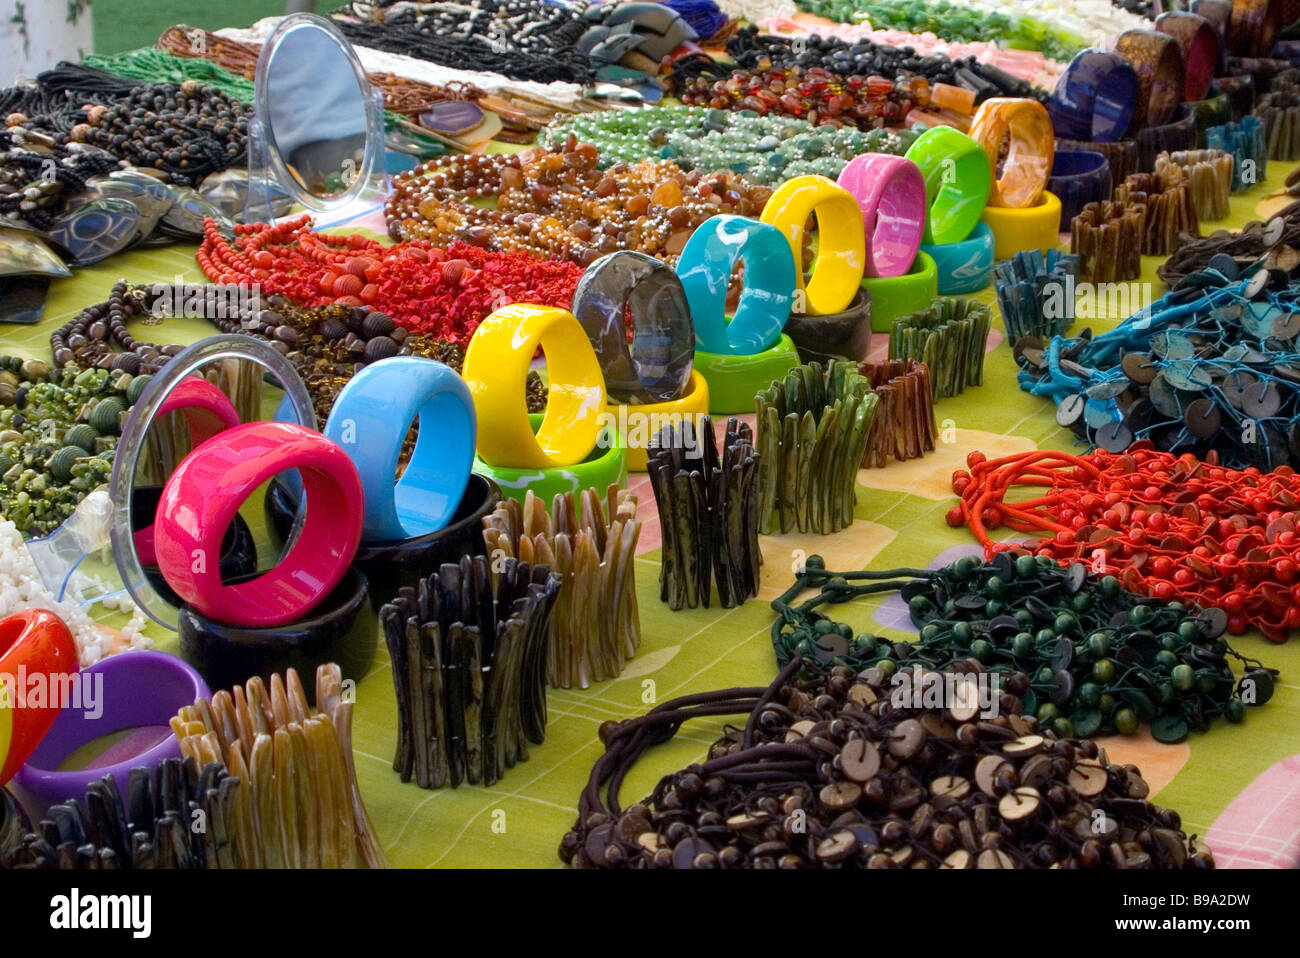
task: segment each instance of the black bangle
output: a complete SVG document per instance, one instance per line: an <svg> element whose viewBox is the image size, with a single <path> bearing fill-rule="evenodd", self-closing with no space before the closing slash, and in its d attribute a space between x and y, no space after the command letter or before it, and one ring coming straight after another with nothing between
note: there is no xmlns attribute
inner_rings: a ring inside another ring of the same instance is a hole
<svg viewBox="0 0 1300 958"><path fill-rule="evenodd" d="M787 321L784 331L796 345L801 363L824 362L847 358L855 361L865 358L870 347L872 307L870 291L861 288L847 310L837 313L820 315L792 314Z"/></svg>
<svg viewBox="0 0 1300 958"><path fill-rule="evenodd" d="M1161 126L1139 129L1134 135L1138 150L1138 172L1150 172L1154 170L1156 159L1160 153L1195 149L1198 141L1196 114L1185 104L1180 104L1170 122Z"/></svg>

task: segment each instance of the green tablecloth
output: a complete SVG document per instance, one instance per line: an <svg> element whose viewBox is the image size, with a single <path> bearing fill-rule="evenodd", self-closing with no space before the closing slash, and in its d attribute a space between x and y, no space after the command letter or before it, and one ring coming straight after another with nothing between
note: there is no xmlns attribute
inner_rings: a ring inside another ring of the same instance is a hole
<svg viewBox="0 0 1300 958"><path fill-rule="evenodd" d="M998 455L1031 447L1073 449L1073 435L1057 426L1052 405L1017 389L1011 349L1003 342L989 350L984 385L937 404L937 417L951 440L921 461L860 472L855 525L834 537L792 536L765 538L763 595L737 609L670 612L658 601L658 538L652 498L643 478L633 479L646 523L637 571L643 645L621 678L581 690L551 691L547 740L492 788L470 786L429 792L399 781L391 766L397 721L389 658L381 646L370 674L358 686L354 736L358 774L366 802L392 866L505 866L556 867L558 842L575 817L576 798L601 750L596 731L603 721L629 717L673 696L729 686L767 684L776 672L767 633L773 616L766 601L788 585L797 550L822 553L831 568L924 566L949 549L974 543L968 531L950 529L942 518L953 502L947 479L974 447ZM1300 844L1300 758L1296 730L1300 725L1300 638L1277 647L1252 634L1238 640L1241 649L1284 672L1274 700L1238 727L1222 723L1178 746L1159 746L1147 735L1106 741L1112 760L1134 761L1147 773L1157 801L1181 812L1186 830L1208 837L1222 864L1297 863ZM136 282L202 281L190 246L128 253L56 283L41 325L0 329L2 350L48 358L48 333L82 307L105 299L113 282L122 276ZM629 778L622 791L625 803L646 796L662 773L700 759L722 725L717 722L685 727L673 743L652 753ZM1278 163L1265 186L1233 199L1230 219L1203 228L1240 227L1267 191L1279 188L1286 170ZM197 320L169 321L146 336L156 341L190 342L212 331ZM872 623L872 603L836 609L853 627L902 636ZM1145 258L1143 278L1156 298L1165 291L1153 273L1158 259ZM155 627L149 630L161 649L175 651L175 638ZM1107 329L1121 316L1075 324ZM873 346L883 356L886 336L877 335ZM991 287L978 298L993 303Z"/></svg>

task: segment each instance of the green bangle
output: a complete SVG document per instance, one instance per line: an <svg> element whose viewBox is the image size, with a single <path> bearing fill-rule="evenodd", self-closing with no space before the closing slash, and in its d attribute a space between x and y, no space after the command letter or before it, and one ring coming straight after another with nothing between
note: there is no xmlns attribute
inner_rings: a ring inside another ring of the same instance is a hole
<svg viewBox="0 0 1300 958"><path fill-rule="evenodd" d="M1190 108L1195 117L1199 149L1206 149L1206 132L1209 128L1229 124L1232 119L1231 104L1228 95L1212 86L1206 99L1198 101L1188 101L1186 105Z"/></svg>
<svg viewBox="0 0 1300 958"><path fill-rule="evenodd" d="M951 127L938 126L924 132L904 155L921 170L926 186L928 213L923 239L924 243L933 245L960 242L970 235L988 201L991 189L992 173L986 152L973 138Z"/></svg>
<svg viewBox="0 0 1300 958"><path fill-rule="evenodd" d="M602 432L592 453L583 461L573 465L544 468L519 468L490 466L476 455L472 471L489 478L497 484L504 497L523 501L530 490L545 503L550 503L555 495L571 492L576 495L586 488L607 489L609 485L627 486L627 452L616 429L607 426ZM544 417L544 413L529 413L530 428L536 433Z"/></svg>
<svg viewBox="0 0 1300 958"><path fill-rule="evenodd" d="M713 354L697 350L695 354L694 369L704 376L709 389L709 410L712 415L729 415L753 412L756 394L770 386L773 381L781 379L792 369L800 365L800 359L791 337L783 333L772 347L752 355Z"/></svg>
<svg viewBox="0 0 1300 958"><path fill-rule="evenodd" d="M872 296L872 331L886 333L891 331L895 318L926 309L938 295L938 274L935 259L923 252L918 252L917 258L907 274L897 277L864 279L862 285Z"/></svg>

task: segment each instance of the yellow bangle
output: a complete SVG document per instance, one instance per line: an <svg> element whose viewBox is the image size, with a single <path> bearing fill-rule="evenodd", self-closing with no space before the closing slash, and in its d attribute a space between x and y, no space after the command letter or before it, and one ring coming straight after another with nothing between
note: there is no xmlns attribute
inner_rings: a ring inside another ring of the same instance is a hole
<svg viewBox="0 0 1300 958"><path fill-rule="evenodd" d="M1060 224L1061 202L1052 192L1044 190L1037 205L1026 209L1022 209L988 206L983 212L982 219L990 228L994 237L994 257L999 260L1010 258L1020 251L1036 249L1045 251L1060 246Z"/></svg>
<svg viewBox="0 0 1300 958"><path fill-rule="evenodd" d="M481 460L497 467L542 468L573 465L584 460L596 445L606 401L604 381L596 354L580 322L567 310L518 303L495 311L480 324L467 348L462 374L473 396L478 424L477 450ZM532 358L539 344L545 353L549 378L549 397L545 416L535 436L530 426L526 404L526 382Z"/></svg>
<svg viewBox="0 0 1300 958"><path fill-rule="evenodd" d="M761 214L761 221L778 228L789 242L795 263L796 291L795 311L815 315L832 314L845 311L857 293L863 274L865 259L865 237L862 213L857 199L846 190L827 178L816 175L806 175L787 180L771 195ZM809 216L816 213L818 236L818 252L811 279L804 289L802 249L804 228ZM798 309L801 290L806 300L805 309Z"/></svg>

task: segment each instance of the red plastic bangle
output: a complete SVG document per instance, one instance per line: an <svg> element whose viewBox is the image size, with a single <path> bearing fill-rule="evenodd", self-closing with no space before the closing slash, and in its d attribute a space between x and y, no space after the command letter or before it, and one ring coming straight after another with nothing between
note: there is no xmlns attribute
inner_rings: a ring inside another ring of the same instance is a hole
<svg viewBox="0 0 1300 958"><path fill-rule="evenodd" d="M293 423L261 422L231 428L204 443L186 457L164 487L154 526L158 565L169 586L198 612L221 623L251 627L280 626L301 618L327 597L348 569L360 540L364 509L362 485L354 463L342 449L318 433ZM221 582L218 559L223 535L242 503L269 478L294 468L301 474L306 502L305 522L297 541L276 567L251 582L229 587Z"/></svg>
<svg viewBox="0 0 1300 958"><path fill-rule="evenodd" d="M76 643L64 622L54 613L44 610L24 610L0 621L0 785L6 783L23 766L49 730L61 710L65 690L70 690L70 683L52 680L76 674L79 668Z"/></svg>
<svg viewBox="0 0 1300 958"><path fill-rule="evenodd" d="M157 423L166 413L181 411L187 420L190 437L190 449L196 448L208 439L225 430L240 425L240 417L231 400L216 386L199 376L192 376L178 383L161 404L154 418ZM141 565L156 566L153 524L136 531L133 537Z"/></svg>

